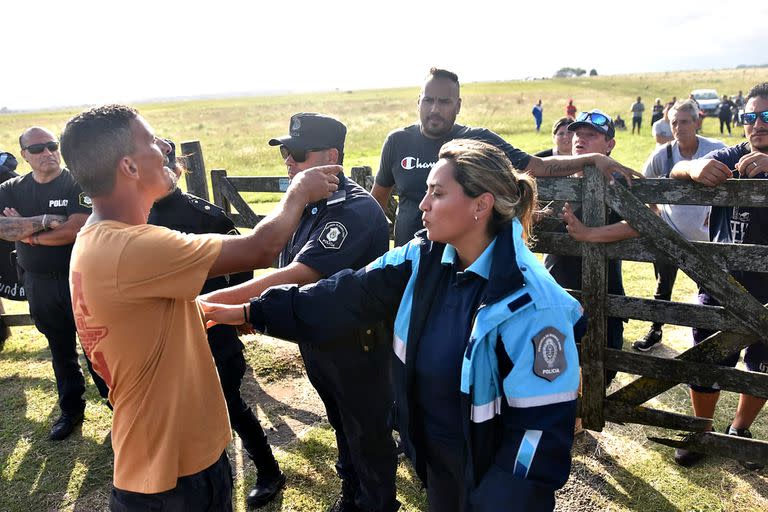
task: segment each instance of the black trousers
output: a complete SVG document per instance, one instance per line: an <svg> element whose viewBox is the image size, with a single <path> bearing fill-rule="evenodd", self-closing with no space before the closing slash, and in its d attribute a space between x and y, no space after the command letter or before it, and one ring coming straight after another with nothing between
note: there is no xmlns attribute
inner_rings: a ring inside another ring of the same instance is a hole
<svg viewBox="0 0 768 512"><path fill-rule="evenodd" d="M464 479L465 463L464 442L453 443L436 439L431 439L425 436L424 443L425 455L424 459L427 473L427 495L429 512L461 512L465 510L466 492L466 484ZM504 505L499 504L501 511Z"/></svg>
<svg viewBox="0 0 768 512"><path fill-rule="evenodd" d="M121 490L113 487L110 498L110 511L115 512L225 512L232 511L232 475L228 455L224 451L218 461L204 470L195 474L178 478L176 487L164 492L152 494L145 494Z"/></svg>
<svg viewBox="0 0 768 512"><path fill-rule="evenodd" d="M68 277L65 273L43 274L24 272L24 285L32 317L38 330L46 337L51 353L59 400L59 405L63 413L76 415L82 413L85 408L84 394L85 390L85 381L79 364L76 343L76 328L71 304ZM108 388L102 379L94 371L86 356L88 368L101 396L107 398Z"/></svg>
<svg viewBox="0 0 768 512"><path fill-rule="evenodd" d="M239 351L221 361L215 360L232 427L241 439L243 447L256 466L260 476L277 473L278 469L266 436L261 425L253 411L241 397L240 388L246 368L246 364L243 352Z"/></svg>
<svg viewBox="0 0 768 512"><path fill-rule="evenodd" d="M731 132L731 120L730 116L728 117L721 117L719 118L720 124L720 133L723 134L723 130L724 126L726 127L729 134L730 136Z"/></svg>
<svg viewBox="0 0 768 512"><path fill-rule="evenodd" d="M654 262L654 272L657 282L656 289L654 295L654 299L659 300L670 301L678 270L677 266L662 262ZM654 323L653 328L657 330L662 328L663 324L661 323Z"/></svg>
<svg viewBox="0 0 768 512"><path fill-rule="evenodd" d="M299 344L309 380L324 403L329 422L335 431L339 455L336 466L337 472L342 479L355 490L355 503L364 511L392 512L399 508L395 490L396 456L391 426L389 420L393 401L390 374L391 347L382 344L367 351L351 342L350 344L333 349L322 350L308 343Z"/></svg>

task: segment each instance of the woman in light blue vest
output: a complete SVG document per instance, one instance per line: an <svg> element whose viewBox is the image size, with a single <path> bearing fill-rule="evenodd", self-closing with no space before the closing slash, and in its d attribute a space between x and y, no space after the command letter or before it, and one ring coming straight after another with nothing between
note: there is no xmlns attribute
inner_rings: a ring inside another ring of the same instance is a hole
<svg viewBox="0 0 768 512"><path fill-rule="evenodd" d="M427 180L428 190L420 205L424 227L407 245L395 248L359 271L346 270L310 286L272 289L248 305L202 304L211 322L239 324L248 321L260 332L288 339L329 339L333 333L387 319L394 321L393 360L400 429L406 451L427 488L429 511L539 511L554 509L554 492L568 480L579 377L575 340L583 324L581 306L558 285L526 245L536 202L535 182L530 176L516 172L507 158L499 149L479 141L455 140L445 144Z"/></svg>

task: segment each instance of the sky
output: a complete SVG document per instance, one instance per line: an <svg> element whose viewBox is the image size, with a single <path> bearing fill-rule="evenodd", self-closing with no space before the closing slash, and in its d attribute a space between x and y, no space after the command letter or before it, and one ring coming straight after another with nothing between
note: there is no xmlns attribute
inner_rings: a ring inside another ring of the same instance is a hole
<svg viewBox="0 0 768 512"><path fill-rule="evenodd" d="M322 1L288 0L268 2L172 0L93 1L92 0L3 1L0 55L4 71L0 86L0 108L26 109L240 93L272 93L418 86L432 65L457 71L463 83L552 76L560 67L594 68L601 74L724 68L768 63L765 28L768 21L768 2L749 2L737 12L721 0L566 1L409 0L367 1L328 0Z"/></svg>

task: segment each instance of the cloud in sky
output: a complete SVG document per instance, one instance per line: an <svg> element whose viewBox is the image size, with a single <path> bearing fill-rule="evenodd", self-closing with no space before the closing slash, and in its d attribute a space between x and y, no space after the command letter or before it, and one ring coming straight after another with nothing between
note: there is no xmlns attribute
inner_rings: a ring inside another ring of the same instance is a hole
<svg viewBox="0 0 768 512"><path fill-rule="evenodd" d="M417 85L432 64L456 70L463 81L498 80L551 75L562 66L595 68L602 74L731 67L741 64L768 64L758 20L768 20L768 5L757 4L736 11L712 0L646 1L629 13L615 1L571 2L559 0L518 5L478 0L471 2L394 0L378 3L331 0L320 2L301 0L277 4L221 0L210 2L172 0L119 3L85 0L58 1L42 0L34 3L10 2L3 6L4 28L0 57L14 72L11 80L5 80L0 91L0 107L27 108L251 91L295 91L366 88Z"/></svg>

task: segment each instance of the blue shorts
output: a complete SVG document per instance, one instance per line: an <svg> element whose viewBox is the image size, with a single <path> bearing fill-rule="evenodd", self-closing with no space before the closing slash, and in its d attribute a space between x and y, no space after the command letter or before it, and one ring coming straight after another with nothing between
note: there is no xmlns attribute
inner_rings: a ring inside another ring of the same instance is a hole
<svg viewBox="0 0 768 512"><path fill-rule="evenodd" d="M744 361L748 370L756 372L768 373L768 344L760 342L748 346L744 350ZM692 331L695 346L700 343L717 332L705 329L693 328ZM740 352L736 352L718 363L719 365L724 366L735 367L738 362L740 356ZM720 305L708 295L700 293L698 297L699 304L706 305ZM698 392L709 393L719 392L718 389L694 385L690 385L691 389Z"/></svg>

